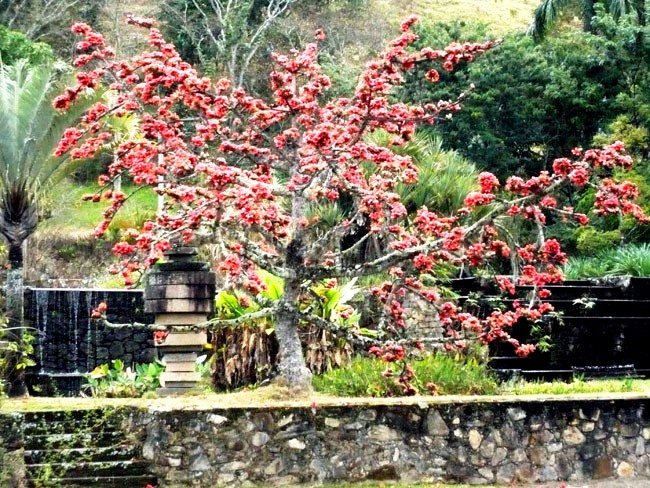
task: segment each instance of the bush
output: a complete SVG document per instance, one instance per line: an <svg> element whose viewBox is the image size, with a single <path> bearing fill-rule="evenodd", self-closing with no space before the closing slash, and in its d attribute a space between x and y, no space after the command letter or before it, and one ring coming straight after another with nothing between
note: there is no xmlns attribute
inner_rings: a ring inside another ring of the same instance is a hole
<svg viewBox="0 0 650 488"><path fill-rule="evenodd" d="M160 386L159 378L165 368L163 364L157 361L151 363L135 364L133 369L126 367L121 360L117 359L108 364L103 364L85 376L86 383L83 388L94 397L130 398L139 397L146 393L151 392Z"/></svg>
<svg viewBox="0 0 650 488"><path fill-rule="evenodd" d="M599 230L591 226L585 226L587 227L582 227L577 230L577 240L576 247L579 252L586 255L592 255L618 246L621 238L621 232L618 230L605 231Z"/></svg>
<svg viewBox="0 0 650 488"><path fill-rule="evenodd" d="M426 356L419 360L414 360L410 363L413 368L419 392L425 394L434 389L439 394L450 394L471 395L496 393L498 386L486 363L480 362L474 357L467 357L442 353L435 353ZM365 396L380 397L403 396L402 389L395 381L394 377L384 376L386 369L392 369L393 373L398 374L400 365L396 363L387 364L379 359L357 356L347 367L336 369L314 377L313 386L317 391L340 396Z"/></svg>
<svg viewBox="0 0 650 488"><path fill-rule="evenodd" d="M629 245L625 247L606 250L602 251L591 257L587 257L571 258L565 266L563 271L568 279L576 279L609 276L627 276L646 277L650 276L650 244L645 243L638 245Z"/></svg>

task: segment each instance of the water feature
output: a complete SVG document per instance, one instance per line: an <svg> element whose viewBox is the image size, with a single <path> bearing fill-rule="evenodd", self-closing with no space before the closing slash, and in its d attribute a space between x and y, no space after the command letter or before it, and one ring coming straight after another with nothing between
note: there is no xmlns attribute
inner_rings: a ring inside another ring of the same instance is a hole
<svg viewBox="0 0 650 488"><path fill-rule="evenodd" d="M25 288L25 319L36 331L37 336L35 357L38 364L31 369L31 376L46 376L50 378L70 378L90 371L100 364L107 363L114 359L120 359L129 364L135 362L149 362L155 358L155 350L150 333L132 329L111 329L104 326L99 322L91 319L92 310L101 302L106 302L108 307L107 314L108 321L116 323L153 322L153 318L143 313L143 298L141 290L126 290L71 288Z"/></svg>

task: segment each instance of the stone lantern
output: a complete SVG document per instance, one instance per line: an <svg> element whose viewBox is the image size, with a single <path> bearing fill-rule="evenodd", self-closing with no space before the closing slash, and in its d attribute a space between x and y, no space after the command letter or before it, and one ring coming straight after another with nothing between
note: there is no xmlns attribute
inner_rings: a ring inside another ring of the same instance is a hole
<svg viewBox="0 0 650 488"><path fill-rule="evenodd" d="M155 342L161 359L166 365L166 371L160 375L161 388L157 392L162 395L183 394L194 388L200 379L200 374L195 371L196 360L207 341L207 333L190 327L206 322L214 310L214 302L216 287L216 277L206 263L194 261L197 251L194 247L176 247L164 254L168 261L157 264L146 276L144 293L145 303L145 312L153 314L157 325L168 326L170 330L166 337L161 337Z"/></svg>

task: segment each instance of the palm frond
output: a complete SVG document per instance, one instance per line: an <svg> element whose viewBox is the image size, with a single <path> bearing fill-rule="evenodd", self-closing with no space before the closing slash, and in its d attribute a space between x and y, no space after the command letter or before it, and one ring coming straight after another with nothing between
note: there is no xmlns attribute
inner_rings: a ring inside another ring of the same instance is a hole
<svg viewBox="0 0 650 488"><path fill-rule="evenodd" d="M533 19L528 31L530 35L537 39L543 38L550 26L559 18L562 7L563 7L570 2L567 0L543 0L535 10L533 15Z"/></svg>
<svg viewBox="0 0 650 488"><path fill-rule="evenodd" d="M58 94L66 80L50 65L32 66L22 61L10 66L0 65L0 188L22 188L29 193L32 200L37 200L40 194L58 181L61 174L66 174L70 162L68 158L53 156L53 152L66 128L74 124L90 105L99 98L97 94L91 94L65 113L55 110L52 105L52 98Z"/></svg>
<svg viewBox="0 0 650 488"><path fill-rule="evenodd" d="M467 194L477 188L478 171L475 165L464 158L458 152L444 149L442 140L434 135L427 133L418 132L412 140L401 146L391 146L391 150L401 155L410 157L418 168L418 178L417 182L410 184L399 183L396 190L400 195L403 203L410 212L424 206L430 209L445 215L449 215L455 210L461 207ZM376 131L368 136L368 142L381 146L388 146L390 141L389 135L383 131Z"/></svg>
<svg viewBox="0 0 650 488"><path fill-rule="evenodd" d="M618 19L625 15L629 13L633 10L633 5L631 0L609 0L608 4L608 8L614 19Z"/></svg>

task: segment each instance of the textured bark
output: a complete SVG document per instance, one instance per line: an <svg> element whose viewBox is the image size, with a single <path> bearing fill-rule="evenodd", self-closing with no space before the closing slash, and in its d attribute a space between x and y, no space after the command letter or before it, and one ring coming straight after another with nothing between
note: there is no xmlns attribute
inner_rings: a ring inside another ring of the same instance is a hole
<svg viewBox="0 0 650 488"><path fill-rule="evenodd" d="M307 368L298 331L299 320L297 312L298 301L300 289L298 280L292 279L285 282L285 290L275 319L275 331L279 346L279 368L280 376L286 383L289 388L296 391L308 391L312 389L311 380L312 376L311 371Z"/></svg>

